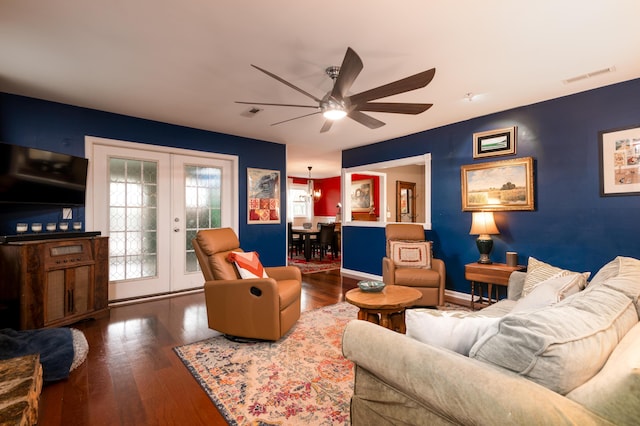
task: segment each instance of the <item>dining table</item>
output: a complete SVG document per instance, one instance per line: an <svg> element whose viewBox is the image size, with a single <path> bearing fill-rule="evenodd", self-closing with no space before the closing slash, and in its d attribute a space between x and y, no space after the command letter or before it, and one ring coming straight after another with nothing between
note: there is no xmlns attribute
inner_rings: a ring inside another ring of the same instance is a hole
<svg viewBox="0 0 640 426"><path fill-rule="evenodd" d="M303 251L306 262L311 259L312 246L311 248L311 237L315 235L317 239L317 237L320 233L320 231L316 229L309 229L294 227L291 233L300 235L303 239Z"/></svg>

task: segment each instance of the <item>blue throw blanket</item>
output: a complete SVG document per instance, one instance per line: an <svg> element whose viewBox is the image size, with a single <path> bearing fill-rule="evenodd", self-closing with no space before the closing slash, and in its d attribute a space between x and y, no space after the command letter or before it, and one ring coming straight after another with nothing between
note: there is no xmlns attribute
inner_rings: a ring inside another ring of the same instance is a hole
<svg viewBox="0 0 640 426"><path fill-rule="evenodd" d="M43 367L43 381L48 382L64 379L68 377L74 356L73 338L71 330L67 328L46 329L18 331L10 329L0 329L0 360L3 360L26 355L39 354L41 363Z"/></svg>

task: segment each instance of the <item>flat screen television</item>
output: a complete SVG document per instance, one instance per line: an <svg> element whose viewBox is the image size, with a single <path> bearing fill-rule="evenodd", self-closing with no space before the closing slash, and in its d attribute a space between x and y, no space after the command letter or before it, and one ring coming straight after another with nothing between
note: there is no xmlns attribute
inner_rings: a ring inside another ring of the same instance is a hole
<svg viewBox="0 0 640 426"><path fill-rule="evenodd" d="M0 203L31 204L45 204L65 206L73 206L84 205L85 199L88 160L84 158L55 152L4 143L0 143Z"/></svg>

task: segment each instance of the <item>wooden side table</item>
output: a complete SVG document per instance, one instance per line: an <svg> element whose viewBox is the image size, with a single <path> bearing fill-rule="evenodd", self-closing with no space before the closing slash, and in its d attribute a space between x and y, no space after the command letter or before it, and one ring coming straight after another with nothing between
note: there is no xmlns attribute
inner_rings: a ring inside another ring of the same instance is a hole
<svg viewBox="0 0 640 426"><path fill-rule="evenodd" d="M471 309L475 311L475 287L476 283L486 283L488 287L488 304L492 303L493 284L496 284L496 302L498 299L498 286L508 286L509 278L512 272L526 270L525 266L520 265L513 267L502 263L482 264L475 262L465 265L465 279L471 281ZM483 304L482 291L480 285L479 303Z"/></svg>
<svg viewBox="0 0 640 426"><path fill-rule="evenodd" d="M391 285L386 287L380 292L364 292L358 288L353 289L348 291L345 295L346 300L350 303L360 308L358 315L358 319L368 321L377 324L394 331L405 334L406 333L405 312L405 308L420 299L422 295L420 291L409 287L401 286Z"/></svg>

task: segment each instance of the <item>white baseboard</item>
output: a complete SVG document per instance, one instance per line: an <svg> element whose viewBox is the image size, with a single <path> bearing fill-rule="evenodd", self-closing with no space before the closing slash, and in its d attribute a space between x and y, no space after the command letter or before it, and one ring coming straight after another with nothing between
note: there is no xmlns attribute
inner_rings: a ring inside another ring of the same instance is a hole
<svg viewBox="0 0 640 426"><path fill-rule="evenodd" d="M361 271L357 271L344 268L340 268L340 272L343 277L354 278L352 279L373 280L382 281L382 276L366 273Z"/></svg>

